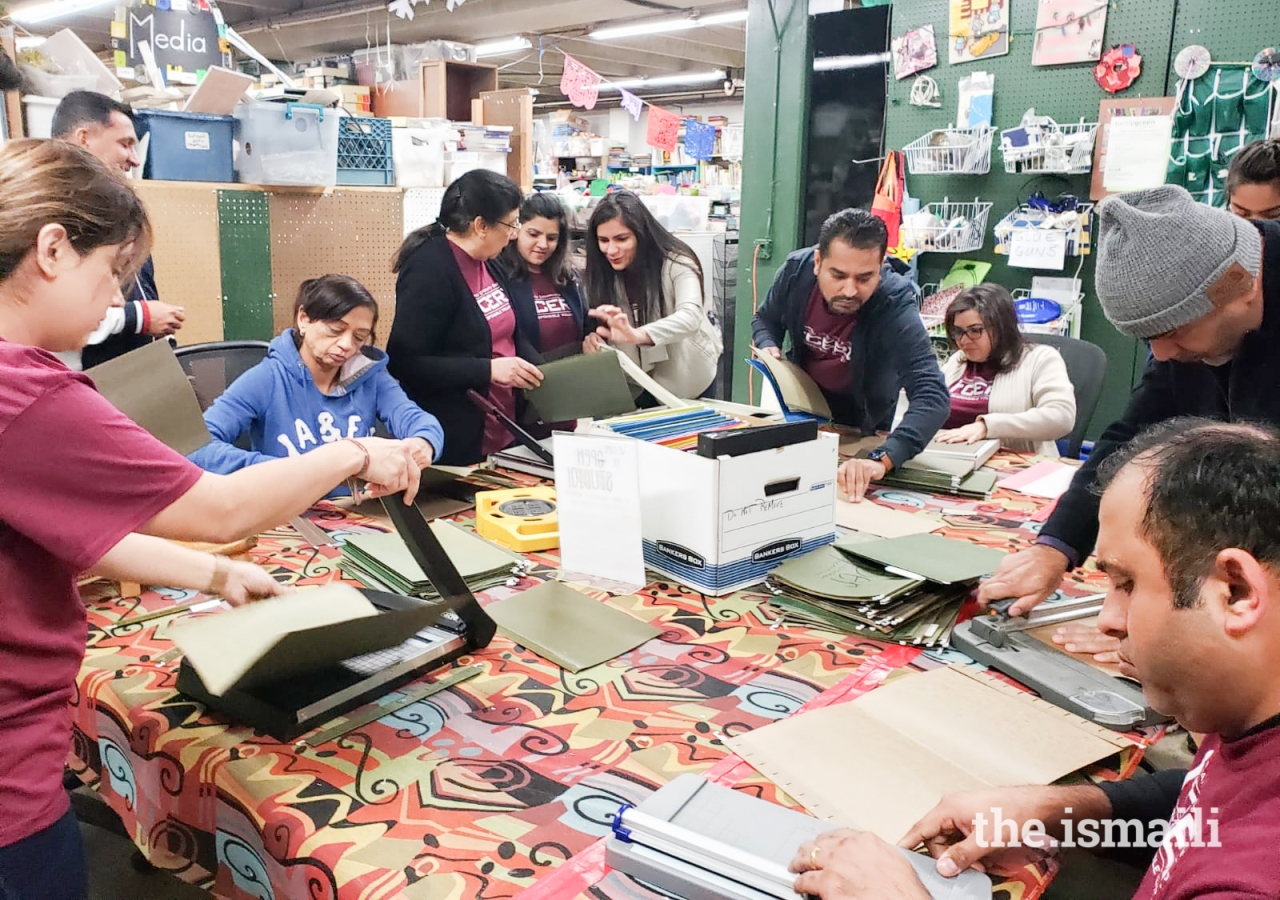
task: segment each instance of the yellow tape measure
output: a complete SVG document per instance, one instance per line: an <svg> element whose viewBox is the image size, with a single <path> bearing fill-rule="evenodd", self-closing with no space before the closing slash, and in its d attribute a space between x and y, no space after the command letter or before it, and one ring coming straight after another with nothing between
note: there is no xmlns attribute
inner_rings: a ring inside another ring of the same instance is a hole
<svg viewBox="0 0 1280 900"><path fill-rule="evenodd" d="M481 536L518 552L529 552L559 548L558 520L555 488L548 486L536 486L527 488L480 492L476 493L476 530Z"/></svg>

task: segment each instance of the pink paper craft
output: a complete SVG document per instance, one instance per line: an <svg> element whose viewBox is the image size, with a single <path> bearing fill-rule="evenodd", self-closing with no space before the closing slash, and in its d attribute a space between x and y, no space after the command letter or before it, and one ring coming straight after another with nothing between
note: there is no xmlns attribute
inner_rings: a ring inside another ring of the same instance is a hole
<svg viewBox="0 0 1280 900"><path fill-rule="evenodd" d="M560 89L574 105L590 110L596 106L601 79L599 75L566 53L560 84Z"/></svg>
<svg viewBox="0 0 1280 900"><path fill-rule="evenodd" d="M620 95L621 106L630 114L634 121L639 121L643 108L643 102L639 97L624 89L619 89Z"/></svg>
<svg viewBox="0 0 1280 900"><path fill-rule="evenodd" d="M676 146L681 120L679 116L653 104L649 104L649 108L646 135L646 142L651 146L667 152L673 152Z"/></svg>

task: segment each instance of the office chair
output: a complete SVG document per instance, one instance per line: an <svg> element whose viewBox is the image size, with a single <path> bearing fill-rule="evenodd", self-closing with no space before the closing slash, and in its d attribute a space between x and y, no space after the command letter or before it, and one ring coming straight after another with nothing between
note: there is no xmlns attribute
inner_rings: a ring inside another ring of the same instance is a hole
<svg viewBox="0 0 1280 900"><path fill-rule="evenodd" d="M1066 439L1067 447L1063 455L1069 459L1077 459L1087 430L1100 399L1107 363L1106 353L1095 344L1065 336L1029 333L1024 336L1030 342L1048 345L1059 351L1074 389L1077 409L1075 425Z"/></svg>

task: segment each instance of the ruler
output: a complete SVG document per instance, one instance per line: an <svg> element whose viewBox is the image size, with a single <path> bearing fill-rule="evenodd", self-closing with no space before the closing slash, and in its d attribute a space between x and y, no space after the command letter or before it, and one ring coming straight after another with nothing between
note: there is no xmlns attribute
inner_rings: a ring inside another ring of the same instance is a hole
<svg viewBox="0 0 1280 900"><path fill-rule="evenodd" d="M369 724L383 717L480 674L484 670L478 664L453 670L435 681L406 692L398 699L388 704L375 706L367 711L346 719L338 724L322 730L298 741L294 747L295 752L303 752L309 747L315 747L343 736L351 731Z"/></svg>

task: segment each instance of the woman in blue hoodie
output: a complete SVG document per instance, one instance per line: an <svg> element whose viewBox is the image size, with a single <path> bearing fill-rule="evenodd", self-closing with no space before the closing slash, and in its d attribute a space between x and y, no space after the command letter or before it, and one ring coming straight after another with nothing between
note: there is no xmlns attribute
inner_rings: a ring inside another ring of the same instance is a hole
<svg viewBox="0 0 1280 900"><path fill-rule="evenodd" d="M359 282L345 275L327 275L302 283L295 305L295 326L272 340L267 358L233 382L203 415L213 441L190 455L193 462L208 471L225 474L269 459L299 455L324 444L372 435L375 423L381 419L393 438L406 442L419 466L429 467L443 449L443 432L437 419L410 401L387 369L387 355L370 345L378 317L377 302ZM251 450L240 449L234 442L248 433Z"/></svg>

